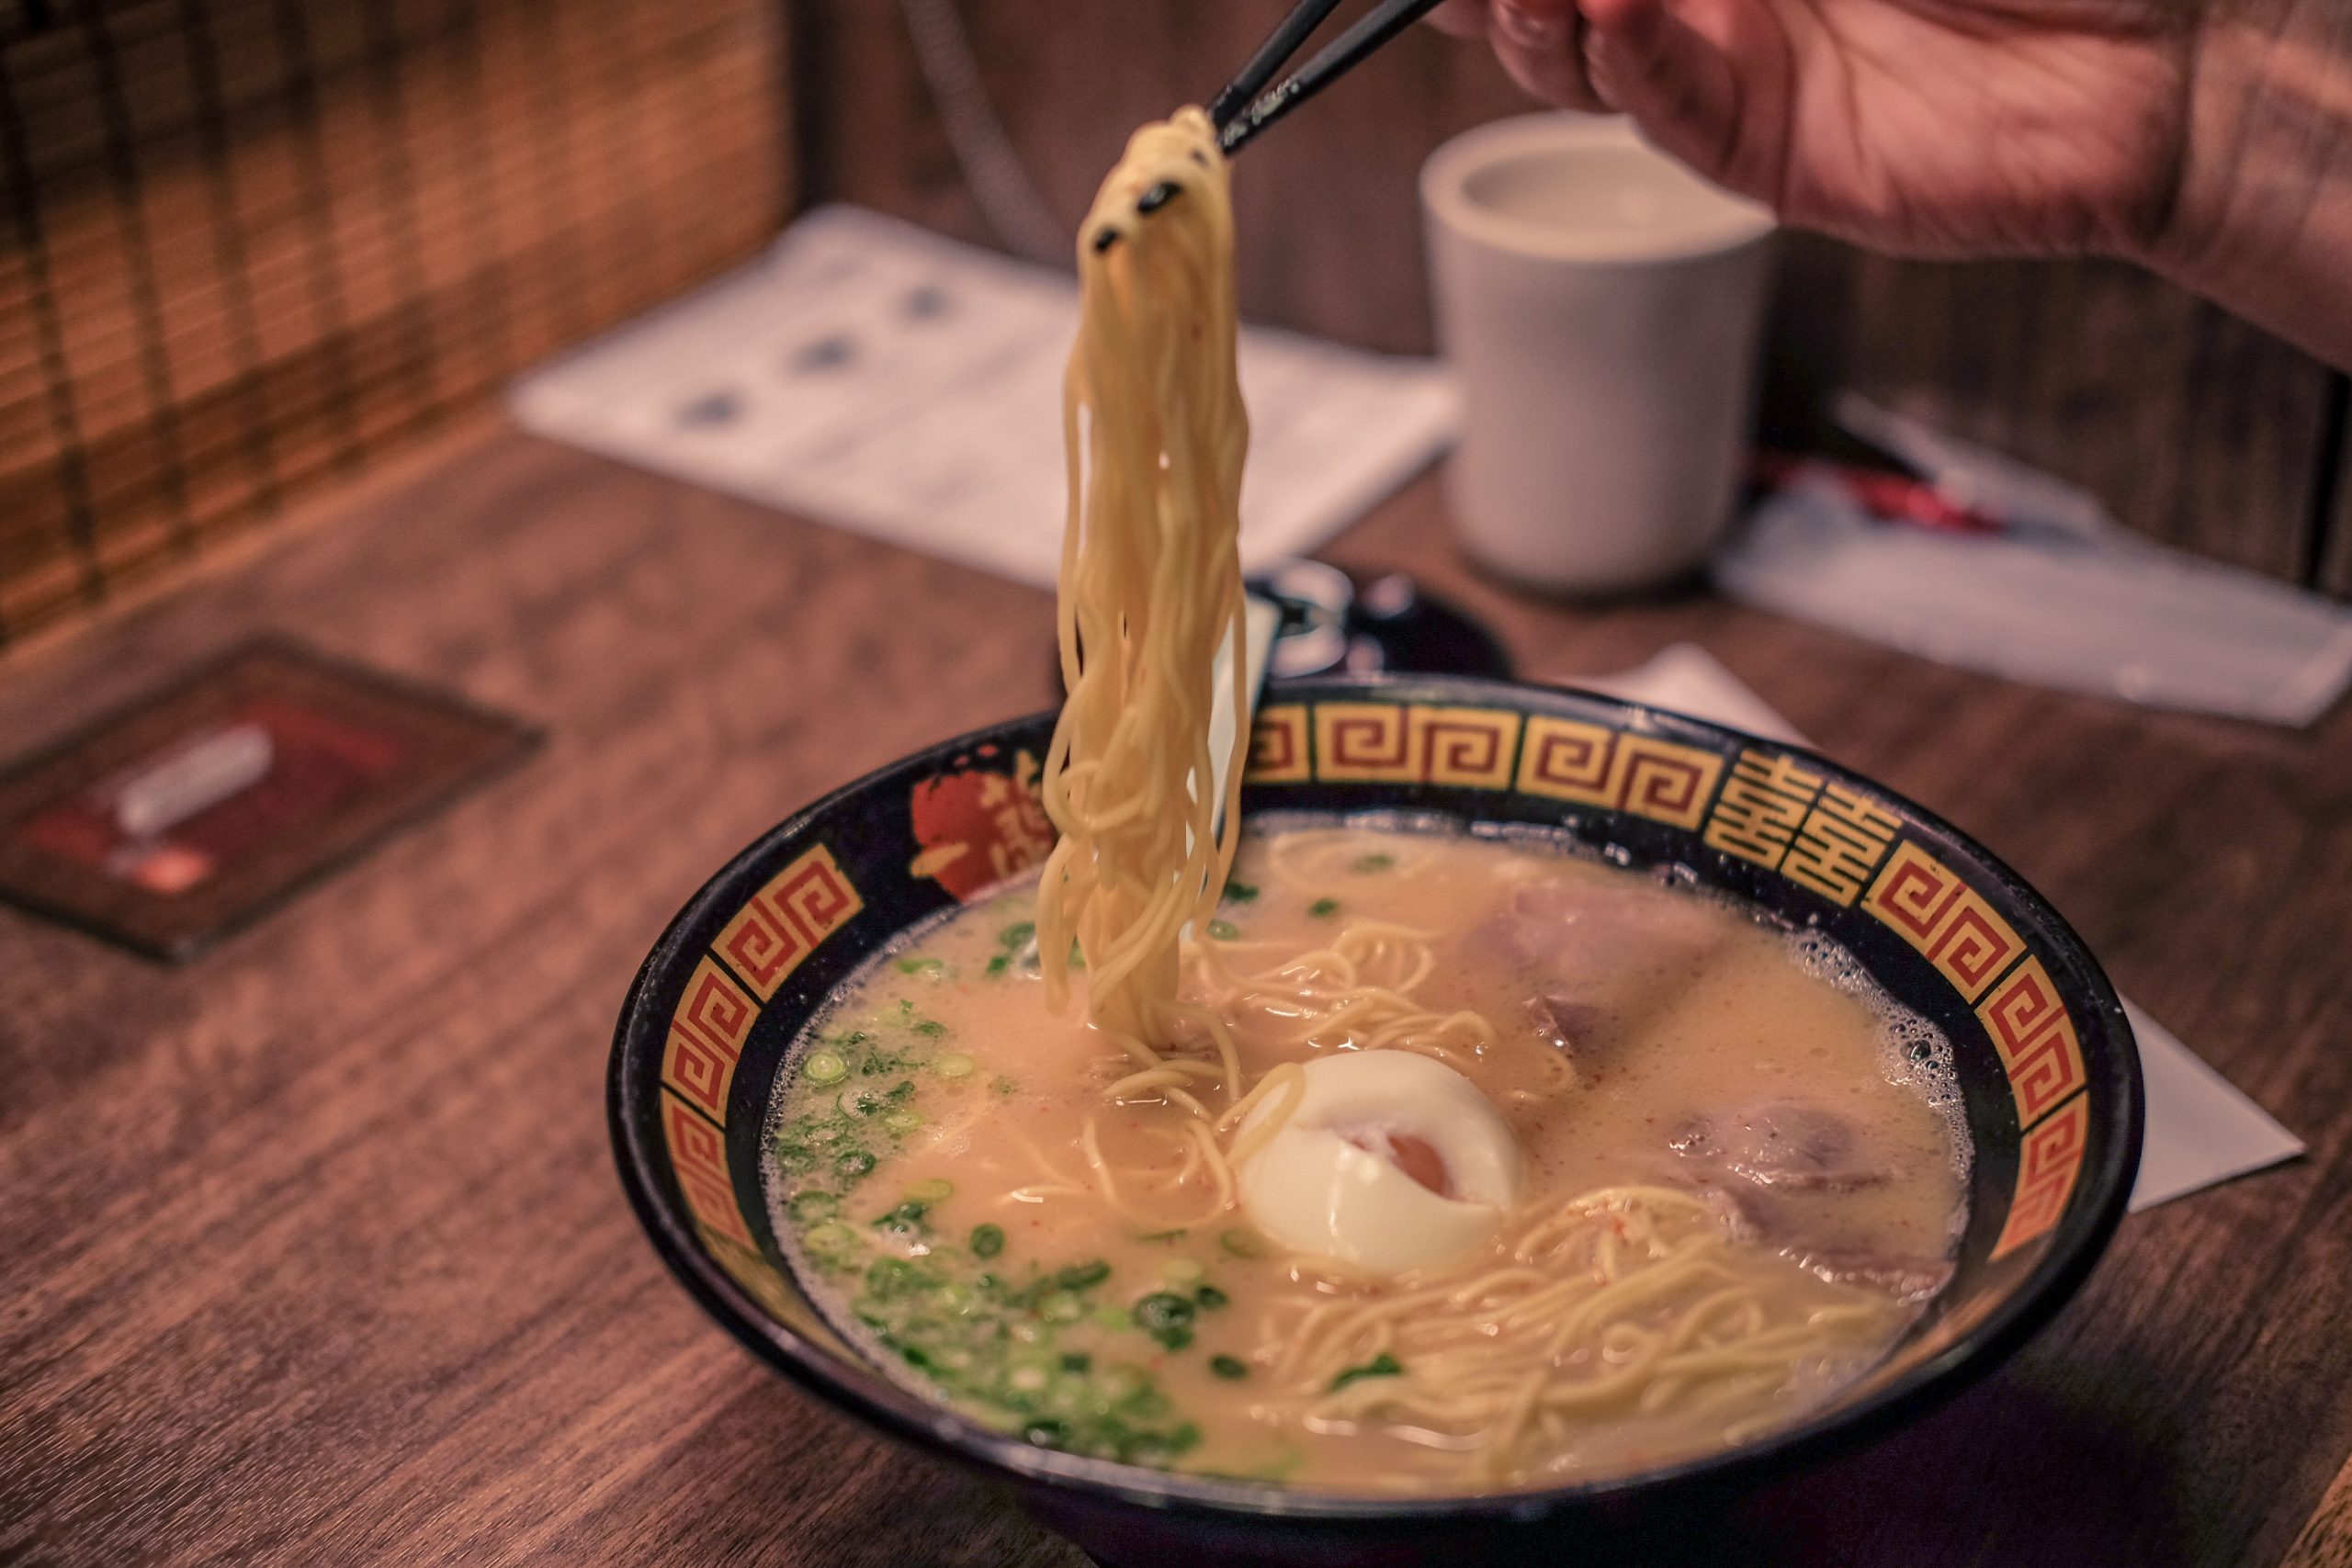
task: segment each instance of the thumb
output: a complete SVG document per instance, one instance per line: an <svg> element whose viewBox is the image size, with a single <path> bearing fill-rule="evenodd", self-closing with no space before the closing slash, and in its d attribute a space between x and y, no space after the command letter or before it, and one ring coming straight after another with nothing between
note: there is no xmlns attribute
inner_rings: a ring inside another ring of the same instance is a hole
<svg viewBox="0 0 2352 1568"><path fill-rule="evenodd" d="M1663 0L1583 0L1588 66L1596 90L1610 106L1631 117L1655 144L1718 183L1738 188L1742 94L1729 58L1712 41L1671 13Z"/></svg>

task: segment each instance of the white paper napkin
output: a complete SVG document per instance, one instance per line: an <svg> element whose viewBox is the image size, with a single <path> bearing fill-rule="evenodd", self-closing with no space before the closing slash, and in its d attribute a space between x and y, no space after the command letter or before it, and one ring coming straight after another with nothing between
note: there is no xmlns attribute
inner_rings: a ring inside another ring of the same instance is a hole
<svg viewBox="0 0 2352 1568"><path fill-rule="evenodd" d="M2304 1152L2304 1145L2128 998L2123 1003L2137 1040L2147 1095L2143 1155L2129 1206L2134 1213L2231 1178L2276 1164ZM1605 677L1568 677L1569 683L1730 726L1766 738L1809 745L1778 713L1702 648L1677 643L1634 670Z"/></svg>
<svg viewBox="0 0 2352 1568"><path fill-rule="evenodd" d="M1947 500L2007 525L1998 536L1888 524L1871 517L1837 481L1817 475L1765 498L1710 570L1726 596L1965 669L2157 707L2211 713L2297 728L2315 722L2352 683L2352 609L2324 596L2158 546L2119 526L2089 491L1848 395L1837 403L1838 419L1850 430L1905 460Z"/></svg>

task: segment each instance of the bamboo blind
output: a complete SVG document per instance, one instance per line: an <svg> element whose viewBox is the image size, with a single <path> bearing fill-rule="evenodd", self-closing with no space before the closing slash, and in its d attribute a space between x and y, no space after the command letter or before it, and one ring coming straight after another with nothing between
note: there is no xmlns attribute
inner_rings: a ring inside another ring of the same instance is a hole
<svg viewBox="0 0 2352 1568"><path fill-rule="evenodd" d="M269 518L288 502L488 397L513 372L755 250L781 221L788 194L781 30L774 0L153 0L116 5L0 2L0 649Z"/></svg>

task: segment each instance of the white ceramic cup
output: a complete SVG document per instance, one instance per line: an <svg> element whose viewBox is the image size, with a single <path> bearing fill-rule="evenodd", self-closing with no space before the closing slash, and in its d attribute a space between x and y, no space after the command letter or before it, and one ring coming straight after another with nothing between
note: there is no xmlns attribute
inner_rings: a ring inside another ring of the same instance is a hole
<svg viewBox="0 0 2352 1568"><path fill-rule="evenodd" d="M1545 113L1489 123L1444 143L1425 164L1420 181L1441 344L1463 388L1464 426L1448 471L1449 498L1463 548L1482 566L1525 586L1565 593L1617 593L1659 584L1699 567L1724 536L1742 479L1774 221L1768 209L1719 190L1645 143L1625 119Z"/></svg>

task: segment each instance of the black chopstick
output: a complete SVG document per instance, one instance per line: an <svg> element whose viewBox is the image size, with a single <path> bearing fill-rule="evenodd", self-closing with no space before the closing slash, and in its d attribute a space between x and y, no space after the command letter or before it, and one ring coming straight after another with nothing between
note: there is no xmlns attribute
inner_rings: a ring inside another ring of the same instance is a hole
<svg viewBox="0 0 2352 1568"><path fill-rule="evenodd" d="M1261 89L1339 4L1340 0L1300 0L1209 105L1208 116L1218 132L1221 150L1228 156L1288 111L1326 86L1434 7L1442 0L1382 0L1294 74L1260 96ZM1181 186L1164 180L1142 193L1135 204L1138 217L1147 217L1181 193ZM1091 238L1092 250L1103 254L1118 242L1120 230L1107 224Z"/></svg>
<svg viewBox="0 0 2352 1568"><path fill-rule="evenodd" d="M1254 71L1268 75L1335 6L1337 0L1305 0L1277 29L1215 102L1227 112L1221 120L1214 108L1210 116L1219 128L1221 148L1229 156L1270 125L1329 85L1436 6L1441 0L1383 0L1295 73L1246 105L1250 87L1241 85Z"/></svg>
<svg viewBox="0 0 2352 1568"><path fill-rule="evenodd" d="M1212 123L1222 132L1251 98L1255 97L1319 25L1337 6L1341 0L1300 0L1209 105L1207 111Z"/></svg>

